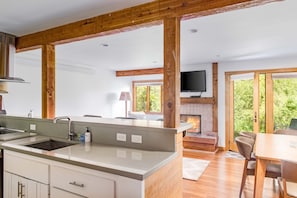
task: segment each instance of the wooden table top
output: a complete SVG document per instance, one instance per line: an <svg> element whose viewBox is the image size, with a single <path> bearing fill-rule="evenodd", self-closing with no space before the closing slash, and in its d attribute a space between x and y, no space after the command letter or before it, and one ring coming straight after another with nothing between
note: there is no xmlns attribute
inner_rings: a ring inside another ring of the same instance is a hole
<svg viewBox="0 0 297 198"><path fill-rule="evenodd" d="M255 147L255 153L256 157L267 160L277 161L284 160L292 161L297 163L297 136L290 135L272 134L268 134L258 133L257 135Z"/></svg>

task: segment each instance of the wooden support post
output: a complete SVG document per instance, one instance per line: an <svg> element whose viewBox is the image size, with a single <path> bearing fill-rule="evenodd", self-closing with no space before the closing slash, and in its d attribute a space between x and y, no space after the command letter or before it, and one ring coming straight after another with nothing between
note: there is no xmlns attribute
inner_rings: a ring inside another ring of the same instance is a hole
<svg viewBox="0 0 297 198"><path fill-rule="evenodd" d="M173 128L178 127L180 123L180 18L175 17L173 18L168 18L164 19L164 127Z"/></svg>
<svg viewBox="0 0 297 198"><path fill-rule="evenodd" d="M213 76L212 80L213 90L213 94L214 102L212 106L213 116L213 130L214 132L218 132L218 63L213 63L212 66L212 72Z"/></svg>
<svg viewBox="0 0 297 198"><path fill-rule="evenodd" d="M55 46L53 45L43 45L42 48L42 118L54 118L55 116Z"/></svg>
<svg viewBox="0 0 297 198"><path fill-rule="evenodd" d="M274 112L273 114L274 108L274 103L273 88L273 84L272 73L267 73L266 76L265 91L266 89L265 95L266 93L266 104L265 102L266 108L265 107L266 111L265 116L266 124L266 130L265 128L266 133L273 133L274 131Z"/></svg>

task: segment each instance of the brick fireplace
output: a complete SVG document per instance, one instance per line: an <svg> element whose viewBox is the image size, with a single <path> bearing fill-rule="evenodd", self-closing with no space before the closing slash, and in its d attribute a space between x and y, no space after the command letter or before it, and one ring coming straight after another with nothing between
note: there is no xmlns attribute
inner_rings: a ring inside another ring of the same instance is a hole
<svg viewBox="0 0 297 198"><path fill-rule="evenodd" d="M187 130L187 132L196 133L201 133L201 115L197 115L185 114L180 114L180 120L184 122L191 123L193 127L192 128Z"/></svg>
<svg viewBox="0 0 297 198"><path fill-rule="evenodd" d="M212 104L207 104L189 103L191 104L185 103L187 104L181 104L180 112L181 116L181 120L183 120L181 115L189 115L193 116L200 117L200 130L198 129L199 127L192 127L195 129L190 129L191 131L186 130L188 131L187 132L183 139L183 144L184 148L189 149L202 150L206 151L215 152L217 151L218 137L217 132L213 132L213 117ZM195 132L196 131L201 131L201 133Z"/></svg>
<svg viewBox="0 0 297 198"><path fill-rule="evenodd" d="M205 132L213 131L213 121L212 108L212 104L181 104L180 110L180 114L183 115L183 114L194 115L199 115L201 116L200 123L200 130L202 133Z"/></svg>

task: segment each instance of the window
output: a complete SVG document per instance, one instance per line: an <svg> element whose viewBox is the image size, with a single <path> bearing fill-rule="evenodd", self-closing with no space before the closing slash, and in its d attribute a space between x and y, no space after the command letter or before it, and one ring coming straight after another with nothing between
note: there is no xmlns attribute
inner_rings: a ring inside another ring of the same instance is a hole
<svg viewBox="0 0 297 198"><path fill-rule="evenodd" d="M149 81L133 81L133 111L139 112L154 113L162 113L163 109L162 104L163 86L163 82L160 80L151 80Z"/></svg>

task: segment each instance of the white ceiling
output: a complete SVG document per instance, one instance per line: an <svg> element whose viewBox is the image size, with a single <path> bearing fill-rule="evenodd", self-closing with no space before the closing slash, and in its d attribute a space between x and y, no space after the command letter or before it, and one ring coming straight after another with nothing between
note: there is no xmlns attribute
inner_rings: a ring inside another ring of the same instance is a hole
<svg viewBox="0 0 297 198"><path fill-rule="evenodd" d="M297 56L297 0L285 0L256 7L224 13L183 21L181 25L181 65L193 65L203 63L236 61L278 57ZM56 46L56 57L58 62L89 67L107 67L113 70L136 69L158 67L163 66L163 29L161 25L148 28L142 28L137 30L101 37ZM147 2L149 0L111 0L105 1L83 0L63 0L63 4L57 0L45 0L41 1L29 0L25 1L11 0L0 0L0 31L10 33L19 36L94 16ZM40 55L40 51L24 52L24 56ZM198 32L192 33L193 28Z"/></svg>

